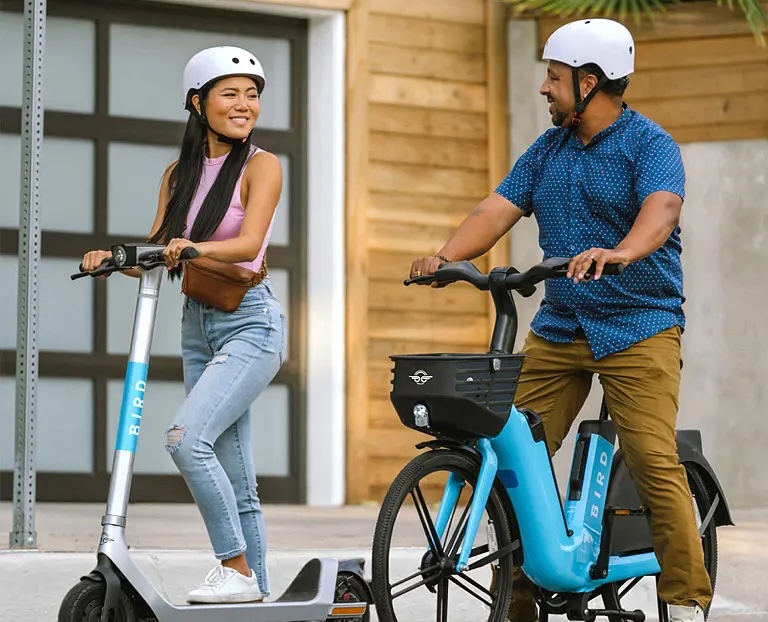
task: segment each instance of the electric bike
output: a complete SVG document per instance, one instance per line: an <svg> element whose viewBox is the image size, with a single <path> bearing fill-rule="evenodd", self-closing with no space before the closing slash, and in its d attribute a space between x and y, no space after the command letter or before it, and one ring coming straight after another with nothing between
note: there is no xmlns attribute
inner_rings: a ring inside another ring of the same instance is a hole
<svg viewBox="0 0 768 622"><path fill-rule="evenodd" d="M391 401L402 425L432 437L416 446L423 450L402 469L387 492L376 523L372 554L372 585L377 614L381 622L409 621L414 607L423 607L428 590L439 622L447 620L450 602L451 617L466 622L473 620L506 621L517 567L536 585L540 622L552 614L565 614L571 620L593 621L596 616L643 622L645 611L622 606L633 598L632 589L646 577L656 581L661 570L651 544L647 508L642 505L620 448L615 448L616 432L604 399L599 418L579 424L564 499L560 494L541 418L532 410L515 408L514 399L524 356L512 353L517 330L517 312L512 292L527 298L534 294L536 284L546 279L566 277L569 258L550 258L522 273L512 268L496 268L484 275L469 261L445 263L432 275L407 279L404 284L436 282L443 285L463 281L491 294L497 316L489 348L486 354L442 353L393 355ZM714 589L717 571L717 526L733 524L723 490L703 451L699 430L676 430L678 457L686 472L704 554L704 562ZM605 265L603 278L619 278L624 266ZM667 607L656 597L660 622L668 619Z"/></svg>

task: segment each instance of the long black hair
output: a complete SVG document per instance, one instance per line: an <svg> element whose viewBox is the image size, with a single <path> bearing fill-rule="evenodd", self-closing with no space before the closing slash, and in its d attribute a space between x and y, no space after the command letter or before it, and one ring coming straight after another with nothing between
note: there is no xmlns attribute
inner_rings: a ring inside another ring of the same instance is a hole
<svg viewBox="0 0 768 622"><path fill-rule="evenodd" d="M158 230L148 241L152 243L163 244L174 238L179 238L185 235L187 214L200 182L208 135L207 127L202 117L195 112L190 112L182 141L178 162L169 176L169 197L163 220ZM235 142L203 202L190 232L186 237L193 242L205 241L214 233L222 221L231 202L236 183L249 156L251 144L247 138L244 142ZM169 273L171 279L178 278L182 269L178 266ZM201 93L202 101L207 93Z"/></svg>

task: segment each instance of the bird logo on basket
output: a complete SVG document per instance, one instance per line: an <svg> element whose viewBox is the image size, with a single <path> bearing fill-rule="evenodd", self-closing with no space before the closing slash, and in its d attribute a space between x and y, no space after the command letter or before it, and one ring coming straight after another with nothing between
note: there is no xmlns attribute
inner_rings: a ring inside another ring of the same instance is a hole
<svg viewBox="0 0 768 622"><path fill-rule="evenodd" d="M413 375L409 376L417 385L422 385L429 381L433 376L429 375L423 370L417 370Z"/></svg>

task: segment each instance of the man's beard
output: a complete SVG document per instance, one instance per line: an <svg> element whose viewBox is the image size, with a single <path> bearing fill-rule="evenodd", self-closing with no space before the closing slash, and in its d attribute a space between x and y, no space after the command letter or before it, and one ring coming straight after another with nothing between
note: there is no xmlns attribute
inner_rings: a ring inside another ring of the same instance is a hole
<svg viewBox="0 0 768 622"><path fill-rule="evenodd" d="M564 113L557 110L551 117L552 124L556 127L560 127L564 125L563 124L569 113Z"/></svg>

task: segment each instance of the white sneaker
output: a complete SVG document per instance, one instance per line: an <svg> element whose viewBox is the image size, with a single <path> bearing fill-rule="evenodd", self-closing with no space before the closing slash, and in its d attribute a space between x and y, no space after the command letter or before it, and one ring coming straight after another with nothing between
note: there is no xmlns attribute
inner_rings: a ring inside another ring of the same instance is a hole
<svg viewBox="0 0 768 622"><path fill-rule="evenodd" d="M187 603L228 603L257 602L263 600L263 595L260 590L255 574L252 569L250 578L231 568L220 565L217 565L206 577L202 585L188 594Z"/></svg>
<svg viewBox="0 0 768 622"><path fill-rule="evenodd" d="M668 606L669 618L669 622L705 622L704 612L698 605L694 606L670 605Z"/></svg>

